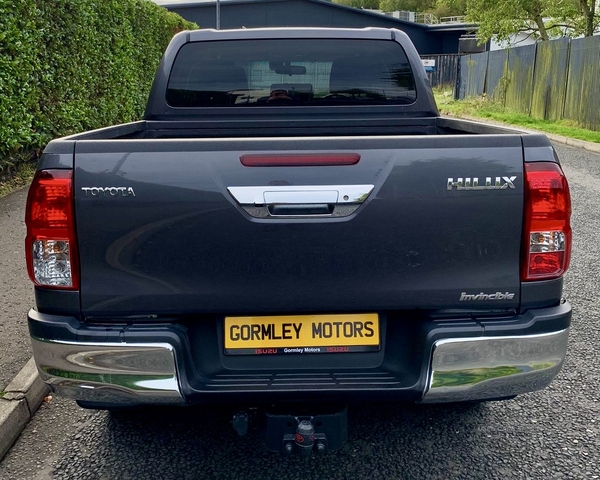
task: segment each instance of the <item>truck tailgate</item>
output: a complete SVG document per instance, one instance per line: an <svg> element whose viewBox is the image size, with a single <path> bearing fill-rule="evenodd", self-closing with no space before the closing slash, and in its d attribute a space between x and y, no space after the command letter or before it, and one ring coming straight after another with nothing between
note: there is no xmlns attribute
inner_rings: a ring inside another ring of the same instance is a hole
<svg viewBox="0 0 600 480"><path fill-rule="evenodd" d="M82 313L87 316L116 316L128 314L163 315L214 313L277 313L375 311L421 308L513 308L519 305L520 280L519 272L523 216L523 148L519 135L290 138L78 141L75 148L75 211L79 246ZM301 163L325 157L325 165L277 166L292 154ZM354 155L359 163L338 166L333 154ZM245 166L239 158L250 155L264 155L250 158L265 166Z"/></svg>

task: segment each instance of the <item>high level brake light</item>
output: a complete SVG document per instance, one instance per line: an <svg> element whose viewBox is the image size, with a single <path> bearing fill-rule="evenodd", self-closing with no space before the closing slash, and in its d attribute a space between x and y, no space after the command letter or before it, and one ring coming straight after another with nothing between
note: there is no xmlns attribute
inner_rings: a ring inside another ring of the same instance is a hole
<svg viewBox="0 0 600 480"><path fill-rule="evenodd" d="M45 170L36 173L28 194L26 214L27 235L26 242L26 258L29 276L36 285L40 286L75 290L79 287L76 242L73 209L72 180L72 170Z"/></svg>
<svg viewBox="0 0 600 480"><path fill-rule="evenodd" d="M567 181L559 165L549 162L525 163L526 180L525 185L525 233L524 258L522 272L522 280L527 281L542 280L558 278L567 270L570 260L572 237L570 222L571 208L571 202L569 189Z"/></svg>
<svg viewBox="0 0 600 480"><path fill-rule="evenodd" d="M309 166L334 166L355 165L359 162L361 158L360 154L354 153L307 153L305 154L245 154L240 157L240 162L247 167L276 167Z"/></svg>

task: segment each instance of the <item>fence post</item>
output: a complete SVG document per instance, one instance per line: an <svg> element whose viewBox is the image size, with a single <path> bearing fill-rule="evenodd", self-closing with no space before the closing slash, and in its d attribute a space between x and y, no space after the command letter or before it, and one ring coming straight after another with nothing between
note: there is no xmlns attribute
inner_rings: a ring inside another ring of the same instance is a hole
<svg viewBox="0 0 600 480"><path fill-rule="evenodd" d="M565 111L567 99L568 88L570 77L570 67L571 45L571 39L569 38L567 46L567 52L566 71L564 87L565 94L563 98L561 107L560 112L560 118L561 120L565 118Z"/></svg>
<svg viewBox="0 0 600 480"><path fill-rule="evenodd" d="M527 113L528 117L532 117L533 95L535 89L537 69L536 70L538 51L538 45L537 41L534 45L534 54L532 74L531 94L529 98L529 103Z"/></svg>
<svg viewBox="0 0 600 480"><path fill-rule="evenodd" d="M461 77L461 60L460 62L461 57L460 56L457 58L456 67L456 79L454 87L454 91L453 94L454 100L458 100L460 99Z"/></svg>

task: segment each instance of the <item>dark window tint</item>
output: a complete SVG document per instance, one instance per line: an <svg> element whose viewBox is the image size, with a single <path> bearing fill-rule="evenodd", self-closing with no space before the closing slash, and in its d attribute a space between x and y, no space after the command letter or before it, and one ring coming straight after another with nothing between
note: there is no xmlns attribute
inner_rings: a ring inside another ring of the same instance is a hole
<svg viewBox="0 0 600 480"><path fill-rule="evenodd" d="M413 75L404 51L397 42L380 40L302 39L268 39L260 40L197 42L184 45L177 55L170 77L167 92L167 103L174 107L226 107L382 104L409 104L415 101L416 95Z"/></svg>

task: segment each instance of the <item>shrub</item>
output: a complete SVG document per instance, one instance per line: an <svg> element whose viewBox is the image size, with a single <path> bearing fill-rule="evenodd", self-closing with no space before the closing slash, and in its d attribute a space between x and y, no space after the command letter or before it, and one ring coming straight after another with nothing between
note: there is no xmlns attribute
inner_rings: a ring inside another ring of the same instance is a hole
<svg viewBox="0 0 600 480"><path fill-rule="evenodd" d="M179 31L197 26L147 0L0 0L0 173L19 152L39 149L52 138L81 131L134 120L141 118L154 74L163 52L173 35Z"/></svg>

